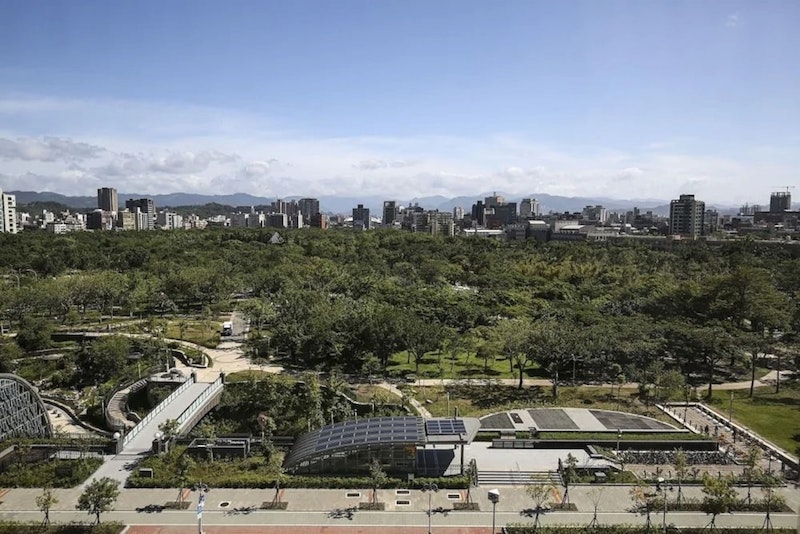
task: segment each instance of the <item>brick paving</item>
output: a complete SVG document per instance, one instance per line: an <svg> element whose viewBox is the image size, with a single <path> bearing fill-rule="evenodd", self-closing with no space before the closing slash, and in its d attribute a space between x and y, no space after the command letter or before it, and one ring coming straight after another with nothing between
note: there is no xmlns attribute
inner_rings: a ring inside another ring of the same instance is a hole
<svg viewBox="0 0 800 534"><path fill-rule="evenodd" d="M288 526L284 525L268 526L270 525L248 526L241 525L221 526L211 525L203 528L204 534L379 534L424 534L428 532L427 526L395 526L355 525L351 526L311 525ZM136 525L128 527L127 534L197 534L197 526L161 526ZM485 526L475 527L461 526L457 527L435 526L435 532L449 534L486 534L489 529Z"/></svg>

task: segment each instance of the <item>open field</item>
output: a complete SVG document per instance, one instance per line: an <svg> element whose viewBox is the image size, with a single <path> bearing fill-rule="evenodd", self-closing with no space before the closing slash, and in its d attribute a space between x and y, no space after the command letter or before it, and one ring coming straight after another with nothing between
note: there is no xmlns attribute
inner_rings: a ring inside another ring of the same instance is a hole
<svg viewBox="0 0 800 534"><path fill-rule="evenodd" d="M731 400L733 394L733 419L744 426L748 427L758 434L794 455L800 443L800 384L796 381L788 381L783 384L780 393L775 394L773 386L756 388L754 398L750 399L748 390L728 391L715 391L710 402L720 411L727 414L730 408Z"/></svg>

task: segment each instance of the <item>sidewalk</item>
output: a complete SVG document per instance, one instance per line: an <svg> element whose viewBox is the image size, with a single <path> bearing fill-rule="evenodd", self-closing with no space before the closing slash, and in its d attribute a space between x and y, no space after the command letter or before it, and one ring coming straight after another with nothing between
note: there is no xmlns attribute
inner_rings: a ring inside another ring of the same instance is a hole
<svg viewBox="0 0 800 534"><path fill-rule="evenodd" d="M357 511L358 503L370 501L370 490L327 490L287 489L282 491L281 500L289 503L286 511L258 510L264 501L271 501L275 495L274 490L234 489L212 489L207 495L203 518L204 525L305 525L303 532L330 532L332 526L348 526L367 530L350 530L346 532L379 532L368 527L394 525L410 528L402 532L418 532L417 528L427 525L428 496L433 509L441 507L444 511L432 514L431 521L437 532L442 528L481 527L485 530L491 524L492 508L487 495L488 487L479 487L472 490L473 501L479 503L480 511L452 511L453 503L464 499L464 490L443 490L432 494L413 489L409 495L397 495L395 490L379 490L378 499L386 504L387 510L382 512ZM183 525L197 529L196 507L197 493L189 493L190 509L183 511L158 511L158 507L177 498L178 489L123 489L113 512L103 515L103 521L116 520L139 525ZM591 521L593 508L590 492L600 489L602 496L599 507L601 523L642 524L645 518L627 511L631 507L630 486L610 486L573 486L570 490L571 502L577 506L578 512L552 512L544 516L543 524L559 524L586 525ZM42 493L40 489L13 489L1 497L0 519L41 521L42 516L35 506L35 498ZM498 527L511 522L529 522L533 520L522 512L533 505L523 487L501 486L501 498L496 510ZM90 516L73 508L81 490L54 490L59 502L50 512L54 521L91 521ZM683 526L704 526L709 520L703 513L668 513L668 522ZM720 524L761 526L764 514L726 514L719 519ZM774 526L796 527L797 514L773 514ZM796 510L800 500L795 489L785 488L781 490L789 505ZM701 498L700 487L693 486L683 489L687 497ZM188 530L179 529L170 531L190 534ZM397 501L408 501L409 505L398 505ZM246 513L240 510L249 507L254 509ZM349 492L361 495L347 498ZM351 514L341 513L350 508Z"/></svg>

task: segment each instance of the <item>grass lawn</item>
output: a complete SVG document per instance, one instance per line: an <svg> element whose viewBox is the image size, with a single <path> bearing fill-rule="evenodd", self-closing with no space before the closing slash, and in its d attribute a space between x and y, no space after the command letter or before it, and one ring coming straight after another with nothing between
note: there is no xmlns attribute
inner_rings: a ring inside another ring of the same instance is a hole
<svg viewBox="0 0 800 534"><path fill-rule="evenodd" d="M437 378L458 379L481 378L518 378L518 371L511 372L508 360L499 355L487 361L486 371L484 368L484 360L476 357L474 353L459 353L454 357L449 353L430 352L425 355L420 362L418 377L423 378ZM393 355L387 366L387 372L391 375L402 377L411 374L416 374L413 355L409 362L406 350ZM524 374L525 378L541 378L546 377L538 369L535 364L531 364Z"/></svg>
<svg viewBox="0 0 800 534"><path fill-rule="evenodd" d="M409 395L413 396L435 416L441 417L451 415L457 405L461 416L477 417L505 410L551 406L617 410L649 416L667 422L673 421L654 407L646 407L639 401L635 391L623 389L620 398L616 399L617 389L608 387L559 387L559 399L553 400L550 388L533 387L518 389L512 386L476 384L463 384L459 385L422 387L413 386L409 388Z"/></svg>
<svg viewBox="0 0 800 534"><path fill-rule="evenodd" d="M164 337L186 341L210 348L214 348L219 344L221 327L221 323L214 321L205 321L193 319L186 319L182 320L169 320L167 323L167 330ZM185 327L182 333L180 327L181 323L185 323Z"/></svg>
<svg viewBox="0 0 800 534"><path fill-rule="evenodd" d="M800 384L794 381L784 383L779 394L774 393L774 387L770 386L756 388L754 398L749 398L749 390L734 390L733 405L733 419L743 425L792 454L794 454L800 443ZM721 412L727 414L730 406L730 391L714 391L711 404Z"/></svg>
<svg viewBox="0 0 800 534"><path fill-rule="evenodd" d="M359 402L369 403L374 402L377 404L386 403L391 403L400 404L402 399L389 391L376 385L361 384L356 387L355 391L349 392L350 396Z"/></svg>

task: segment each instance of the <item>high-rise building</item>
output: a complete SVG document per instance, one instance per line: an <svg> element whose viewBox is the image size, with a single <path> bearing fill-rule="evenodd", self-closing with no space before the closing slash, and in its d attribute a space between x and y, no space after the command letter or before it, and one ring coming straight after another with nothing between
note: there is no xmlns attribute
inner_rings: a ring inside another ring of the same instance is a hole
<svg viewBox="0 0 800 534"><path fill-rule="evenodd" d="M0 188L0 233L9 233L16 234L18 231L16 209L16 195L4 194Z"/></svg>
<svg viewBox="0 0 800 534"><path fill-rule="evenodd" d="M485 221L485 206L483 202L479 200L474 204L472 205L471 212L471 216L473 223L478 226L483 226Z"/></svg>
<svg viewBox="0 0 800 534"><path fill-rule="evenodd" d="M130 199L126 201L126 208L132 212L137 214L137 219L136 230L153 230L156 225L156 217L157 215L154 201L151 199L143 198L141 199Z"/></svg>
<svg viewBox="0 0 800 534"><path fill-rule="evenodd" d="M173 230L183 228L183 217L179 214L165 210L157 214L157 224L159 228L166 230Z"/></svg>
<svg viewBox="0 0 800 534"><path fill-rule="evenodd" d="M112 230L114 227L114 218L112 212L99 209L97 209L87 214L86 224L86 228L90 230Z"/></svg>
<svg viewBox="0 0 800 534"><path fill-rule="evenodd" d="M493 209L497 207L505 204L505 198L502 196L496 194L496 191L492 196L486 197L484 201L485 207L488 209Z"/></svg>
<svg viewBox="0 0 800 534"><path fill-rule="evenodd" d="M318 213L310 219L310 226L313 227L323 229L327 229L328 223L328 219L326 215L321 213Z"/></svg>
<svg viewBox="0 0 800 534"><path fill-rule="evenodd" d="M392 226L397 219L398 213L398 209L396 201L383 201L383 211L382 224L385 226Z"/></svg>
<svg viewBox="0 0 800 534"><path fill-rule="evenodd" d="M597 222L604 224L607 222L609 217L608 210L601 205L594 205L596 206L587 205L582 211L582 217L588 221Z"/></svg>
<svg viewBox="0 0 800 534"><path fill-rule="evenodd" d="M791 210L791 194L787 191L785 192L775 192L771 194L770 201L770 213L781 213Z"/></svg>
<svg viewBox="0 0 800 534"><path fill-rule="evenodd" d="M370 219L370 212L369 208L365 208L362 204L358 204L356 208L353 208L352 212L353 228L358 229L368 230L371 228Z"/></svg>
<svg viewBox="0 0 800 534"><path fill-rule="evenodd" d="M693 238L704 235L705 203L701 201L695 200L695 195L683 194L676 200L672 200L670 204L669 233L673 235L687 236Z"/></svg>
<svg viewBox="0 0 800 534"><path fill-rule="evenodd" d="M454 235L454 222L452 213L448 212L440 212L436 211L431 213L430 220L430 232L435 235L451 237Z"/></svg>
<svg viewBox="0 0 800 534"><path fill-rule="evenodd" d="M310 221L316 215L320 213L319 200L315 198L302 198L297 202L299 211L304 221Z"/></svg>
<svg viewBox="0 0 800 534"><path fill-rule="evenodd" d="M452 213L454 221L460 221L464 219L464 211L463 207L459 206L454 206L453 209Z"/></svg>
<svg viewBox="0 0 800 534"><path fill-rule="evenodd" d="M118 197L117 190L113 188L97 188L97 208L104 211L116 214L119 210Z"/></svg>
<svg viewBox="0 0 800 534"><path fill-rule="evenodd" d="M520 218L524 220L525 219L534 218L540 216L540 206L538 201L534 198L523 198L520 204Z"/></svg>

